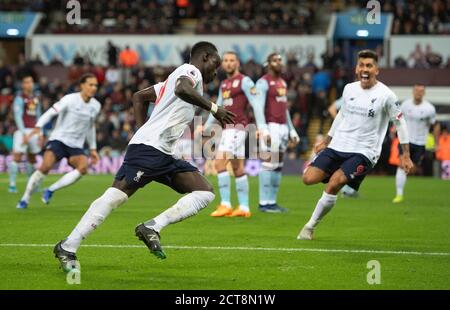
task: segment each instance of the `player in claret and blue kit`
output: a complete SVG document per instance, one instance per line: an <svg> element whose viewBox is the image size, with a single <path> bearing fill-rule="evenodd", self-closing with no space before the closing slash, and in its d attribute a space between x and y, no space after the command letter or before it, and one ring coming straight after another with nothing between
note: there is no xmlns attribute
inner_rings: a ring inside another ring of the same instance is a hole
<svg viewBox="0 0 450 310"><path fill-rule="evenodd" d="M249 186L247 176L244 171L245 155L245 148L249 118L248 113L249 105L253 107L257 104L256 97L256 89L253 81L239 71L240 63L236 52L227 52L223 55L222 68L227 74L227 78L221 82L217 104L232 112L236 115L234 126L227 125L223 130L215 160L215 166L218 176L218 182L221 201L218 208L210 215L214 217L251 217L249 202ZM230 197L231 188L230 181L230 176L227 170L227 163L231 163L236 183L236 190L238 197L239 206L233 210ZM257 124L260 124L264 116L259 109L254 109ZM214 118L210 117L205 125L207 130Z"/></svg>
<svg viewBox="0 0 450 310"><path fill-rule="evenodd" d="M9 177L9 193L17 193L16 182L16 178L19 171L19 164L24 154L27 154L26 172L30 176L34 171L34 165L36 162L36 154L40 153L41 149L40 139L43 139L38 135L33 135L32 133L36 123L40 116L42 111L41 103L38 96L34 92L34 84L33 77L29 74L21 76L21 92L18 93L14 100L13 105L14 117L17 129L13 137L13 158L8 167Z"/></svg>
<svg viewBox="0 0 450 310"><path fill-rule="evenodd" d="M258 127L260 135L260 152L262 160L261 169L259 176L259 210L263 212L274 213L280 213L288 211L277 204L277 197L282 177L283 160L284 154L287 149L289 140L295 145L299 143L299 137L292 123L287 104L287 85L285 81L281 76L283 67L282 58L278 53L272 53L267 58L267 63L268 73L263 76L257 81L256 86L258 104L255 109L257 114L260 108L263 119Z"/></svg>

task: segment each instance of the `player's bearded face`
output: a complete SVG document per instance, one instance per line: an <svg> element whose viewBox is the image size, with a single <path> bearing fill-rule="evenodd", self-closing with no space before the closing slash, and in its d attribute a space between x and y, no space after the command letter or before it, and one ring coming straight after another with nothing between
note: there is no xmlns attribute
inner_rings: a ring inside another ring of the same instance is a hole
<svg viewBox="0 0 450 310"><path fill-rule="evenodd" d="M222 65L222 69L228 74L232 74L237 70L239 66L239 62L234 54L225 54L223 58Z"/></svg>
<svg viewBox="0 0 450 310"><path fill-rule="evenodd" d="M358 61L356 68L356 75L358 79L361 83L362 88L369 88L373 86L375 84L376 78L379 72L378 70L378 66L374 59L370 58L359 58Z"/></svg>
<svg viewBox="0 0 450 310"><path fill-rule="evenodd" d="M97 91L98 83L96 78L88 78L85 82L81 84L81 92L90 98L95 96L95 95Z"/></svg>
<svg viewBox="0 0 450 310"><path fill-rule="evenodd" d="M278 73L281 73L282 69L282 58L280 55L276 55L276 56L271 57L270 62L269 64L272 70Z"/></svg>

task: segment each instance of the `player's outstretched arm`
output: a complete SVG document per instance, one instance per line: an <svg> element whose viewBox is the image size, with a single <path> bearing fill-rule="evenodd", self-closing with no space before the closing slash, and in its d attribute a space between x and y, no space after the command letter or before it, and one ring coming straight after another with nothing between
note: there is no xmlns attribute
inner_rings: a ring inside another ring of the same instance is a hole
<svg viewBox="0 0 450 310"><path fill-rule="evenodd" d="M136 121L136 125L138 129L146 122L148 114L148 109L150 102L155 102L157 99L157 95L154 86L149 86L151 87L146 88L134 93L133 98L133 105L135 113Z"/></svg>
<svg viewBox="0 0 450 310"><path fill-rule="evenodd" d="M181 77L176 81L175 94L176 96L184 101L197 106L201 107L201 108L211 112L216 119L223 125L227 124L234 123L233 118L236 116L231 112L209 101L205 98L200 95L194 88L191 80L187 77Z"/></svg>

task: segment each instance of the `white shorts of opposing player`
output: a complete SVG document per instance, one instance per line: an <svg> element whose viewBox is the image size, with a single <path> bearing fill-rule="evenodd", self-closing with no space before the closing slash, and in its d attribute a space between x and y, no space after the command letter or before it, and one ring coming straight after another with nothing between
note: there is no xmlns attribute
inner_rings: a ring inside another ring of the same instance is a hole
<svg viewBox="0 0 450 310"><path fill-rule="evenodd" d="M287 124L272 123L268 123L268 129L270 136L270 148L264 139L260 138L260 151L265 152L269 151L272 152L285 152L287 149L289 138L289 132Z"/></svg>
<svg viewBox="0 0 450 310"><path fill-rule="evenodd" d="M246 130L241 130L231 128L230 129L226 129L222 131L222 135L218 149L219 152L224 152L228 153L232 155L234 159L245 159L245 150Z"/></svg>
<svg viewBox="0 0 450 310"><path fill-rule="evenodd" d="M23 141L24 134L20 131L18 130L14 132L13 139L13 151L16 153L21 153L23 154L28 153L37 154L41 151L41 147L39 141L39 135L33 135L30 139L27 144L24 144ZM27 135L34 129L30 128L26 128L25 130L25 134Z"/></svg>

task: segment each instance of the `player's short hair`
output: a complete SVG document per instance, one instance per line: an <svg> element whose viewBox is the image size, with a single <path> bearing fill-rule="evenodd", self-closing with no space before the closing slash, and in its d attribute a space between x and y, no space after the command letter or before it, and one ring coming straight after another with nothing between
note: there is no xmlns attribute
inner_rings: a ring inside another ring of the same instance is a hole
<svg viewBox="0 0 450 310"><path fill-rule="evenodd" d="M268 63L270 62L272 57L276 56L280 56L280 54L278 53L274 53L276 52L269 54L266 59L267 64Z"/></svg>
<svg viewBox="0 0 450 310"><path fill-rule="evenodd" d="M420 87L424 87L425 88L426 87L424 83L416 82L418 83L414 83L413 87L419 86Z"/></svg>
<svg viewBox="0 0 450 310"><path fill-rule="evenodd" d="M368 49L366 49L358 52L358 59L361 58L369 58L373 59L377 64L378 61L378 56L376 52L372 50Z"/></svg>
<svg viewBox="0 0 450 310"><path fill-rule="evenodd" d="M263 65L264 67L268 67L269 63L270 62L272 57L276 56L280 56L280 57L282 56L278 53L274 53L276 52L269 54L266 59L266 60Z"/></svg>
<svg viewBox="0 0 450 310"><path fill-rule="evenodd" d="M92 73L86 73L84 74L80 77L79 82L80 85L85 83L88 80L86 79L92 78L96 78L96 76Z"/></svg>
<svg viewBox="0 0 450 310"><path fill-rule="evenodd" d="M26 79L31 77L34 81L34 77L31 73L27 72L29 73L25 73L21 75L20 76L20 81L22 81L22 82Z"/></svg>
<svg viewBox="0 0 450 310"><path fill-rule="evenodd" d="M201 41L197 43L191 48L190 57L192 59L198 56L202 53L207 52L205 53L211 54L218 53L218 51L215 45L209 42L205 41Z"/></svg>
<svg viewBox="0 0 450 310"><path fill-rule="evenodd" d="M238 54L234 51L227 51L223 53L223 55L230 54L236 56L237 60L239 60L239 58Z"/></svg>
<svg viewBox="0 0 450 310"><path fill-rule="evenodd" d="M231 54L229 55L234 55L239 63L241 63L241 61L238 54L234 51L227 51L222 55Z"/></svg>

